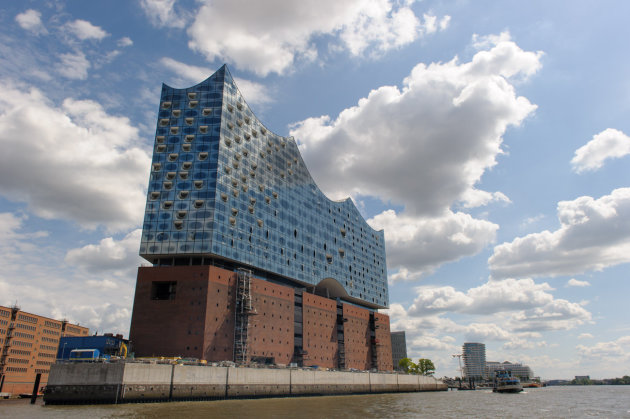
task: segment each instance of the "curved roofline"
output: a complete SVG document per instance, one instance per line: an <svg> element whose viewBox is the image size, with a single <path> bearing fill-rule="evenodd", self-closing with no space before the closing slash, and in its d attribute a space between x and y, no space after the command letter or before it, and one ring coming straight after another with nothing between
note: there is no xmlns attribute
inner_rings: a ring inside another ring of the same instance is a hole
<svg viewBox="0 0 630 419"><path fill-rule="evenodd" d="M295 146L299 157L308 175L320 194L331 203L336 204L341 204L350 201L354 209L361 219L364 225L374 232L379 233L384 231L383 229L377 230L371 227L361 213L350 196L340 200L333 200L326 195L319 186L310 172L308 166L304 160L298 146L297 142L293 136L282 136L269 129L254 112L247 102L244 96L240 90L226 63L224 63L217 71L202 81L192 86L181 88L175 88L163 83L164 86L174 90L184 90L191 89L204 83L215 74L222 70L229 75L233 82L235 87L244 103L259 123L268 131L279 137L283 138L286 141L291 141Z"/></svg>
<svg viewBox="0 0 630 419"><path fill-rule="evenodd" d="M369 302L360 298L354 297L350 295L342 284L336 279L332 277L326 277L315 285L308 285L314 289L312 290L323 289L328 290L329 296L333 298L338 298L343 301L349 303L356 304L373 309L385 309L389 307L385 306L381 306L381 305Z"/></svg>
<svg viewBox="0 0 630 419"><path fill-rule="evenodd" d="M169 85L164 82L162 82L162 86L165 87L175 90L184 90L191 89L202 84L206 82L214 75L223 69L226 72L233 78L231 75L227 66L228 65L224 63L221 67L205 79L200 82L195 84L191 86L180 88L174 87Z"/></svg>
<svg viewBox="0 0 630 419"><path fill-rule="evenodd" d="M380 233L384 231L383 229L377 230L371 227L358 209L351 197L349 196L341 200L334 200L329 198L322 190L319 186L310 172L308 166L304 160L298 146L297 142L293 136L282 136L269 129L254 112L247 102L244 95L240 91L237 84L228 68L227 64L224 63L217 71L202 81L194 85L182 88L176 88L162 82L163 88L165 87L174 90L184 90L191 89L208 81L213 76L222 70L230 77L236 90L237 90L245 105L256 119L266 130L283 139L291 142L295 145L298 155L308 175L320 194L332 204L342 204L350 201L354 209L361 219L364 225L375 233Z"/></svg>

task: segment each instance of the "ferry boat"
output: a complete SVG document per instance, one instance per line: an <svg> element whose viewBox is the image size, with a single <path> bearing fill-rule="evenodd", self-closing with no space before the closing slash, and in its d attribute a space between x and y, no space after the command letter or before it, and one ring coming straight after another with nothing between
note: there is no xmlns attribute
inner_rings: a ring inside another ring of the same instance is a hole
<svg viewBox="0 0 630 419"><path fill-rule="evenodd" d="M495 372L495 376L494 383L493 392L504 393L517 393L523 391L523 388L518 378L512 376L511 371L500 370Z"/></svg>

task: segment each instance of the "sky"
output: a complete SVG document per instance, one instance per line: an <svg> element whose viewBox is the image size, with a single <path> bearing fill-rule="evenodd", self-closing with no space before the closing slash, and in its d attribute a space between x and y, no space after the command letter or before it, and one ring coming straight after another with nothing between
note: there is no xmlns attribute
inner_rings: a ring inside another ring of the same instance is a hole
<svg viewBox="0 0 630 419"><path fill-rule="evenodd" d="M459 376L458 355L464 342L485 342L489 361L523 362L544 379L569 379L580 374L602 379L630 374L630 326L628 316L630 241L630 57L627 53L629 3L618 1L559 1L269 0L253 2L245 0L27 0L2 3L0 16L0 306L18 304L23 310L81 323L96 332L128 333L137 267L148 263L137 256L162 82L179 89L200 83L226 63L250 107L265 125L279 135L294 137L316 182L332 200L350 196L373 228L385 230L392 330L406 330L409 357L433 359L437 376Z"/></svg>

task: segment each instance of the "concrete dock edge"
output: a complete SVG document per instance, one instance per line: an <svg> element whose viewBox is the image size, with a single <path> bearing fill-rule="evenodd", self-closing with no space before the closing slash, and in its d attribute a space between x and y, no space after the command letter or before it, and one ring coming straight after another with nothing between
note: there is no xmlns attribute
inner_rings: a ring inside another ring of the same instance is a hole
<svg viewBox="0 0 630 419"><path fill-rule="evenodd" d="M67 363L52 365L44 398L45 404L77 404L147 402L161 402L181 400L210 400L219 399L361 394L400 392L445 391L448 387L435 377L389 373L330 371L288 368L259 368L139 363L93 363L79 364Z"/></svg>

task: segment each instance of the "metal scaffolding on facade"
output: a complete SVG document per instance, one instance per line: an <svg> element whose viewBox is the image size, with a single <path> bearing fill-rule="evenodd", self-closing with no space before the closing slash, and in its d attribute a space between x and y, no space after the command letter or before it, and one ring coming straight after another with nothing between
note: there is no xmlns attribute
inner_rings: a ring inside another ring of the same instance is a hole
<svg viewBox="0 0 630 419"><path fill-rule="evenodd" d="M343 309L343 305L340 300L337 300L337 323L336 321L337 333L338 350L337 367L341 370L346 369L345 343L344 324L349 320L344 317Z"/></svg>
<svg viewBox="0 0 630 419"><path fill-rule="evenodd" d="M17 319L17 315L20 310L20 307L16 304L11 307L11 315L10 322L8 326L7 333L2 346L0 346L0 391L1 393L4 384L6 372L6 366L10 349L12 339L14 334L15 324Z"/></svg>
<svg viewBox="0 0 630 419"><path fill-rule="evenodd" d="M235 310L234 354L234 361L238 364L247 364L249 361L248 344L249 320L251 315L257 314L253 302L251 292L251 271L240 268L237 272L237 276Z"/></svg>

